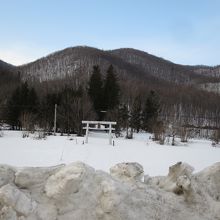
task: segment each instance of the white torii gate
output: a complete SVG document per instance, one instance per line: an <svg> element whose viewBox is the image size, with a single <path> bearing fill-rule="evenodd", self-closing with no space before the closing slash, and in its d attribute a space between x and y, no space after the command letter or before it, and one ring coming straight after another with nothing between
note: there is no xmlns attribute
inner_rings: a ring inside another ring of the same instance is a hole
<svg viewBox="0 0 220 220"><path fill-rule="evenodd" d="M112 145L112 131L115 130L112 126L112 125L116 125L117 124L116 122L104 121L82 121L82 124L87 124L85 125L87 126L82 128L86 130L86 136L85 143L88 143L88 138L89 130L105 130L109 131L109 144ZM100 125L108 125L108 127L106 128L101 128ZM97 125L97 127L90 127L90 125Z"/></svg>

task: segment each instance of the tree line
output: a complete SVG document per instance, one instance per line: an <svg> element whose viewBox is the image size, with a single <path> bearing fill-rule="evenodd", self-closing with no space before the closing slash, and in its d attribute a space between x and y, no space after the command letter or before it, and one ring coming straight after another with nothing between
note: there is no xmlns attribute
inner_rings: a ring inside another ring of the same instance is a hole
<svg viewBox="0 0 220 220"><path fill-rule="evenodd" d="M132 139L133 132L146 131L154 133L154 138L163 142L164 136L168 134L172 136L179 135L183 137L183 141L187 139L189 131L198 132L202 136L211 136L210 130L218 130L220 122L219 116L219 110L218 95L199 90L198 91L191 87L172 86L168 91L166 86L154 87L153 84L147 86L139 81L127 81L120 78L117 70L111 65L106 68L96 65L93 66L88 80L80 80L80 74L72 78L50 81L38 82L24 82L16 80L12 81L10 87L15 89L7 100L2 99L0 106L0 119L4 119L13 129L42 130L48 132L52 132L54 128L54 108L57 103L57 132L66 133L76 133L81 136L83 134L81 120L109 120L117 122L116 133L118 136L122 131L126 131L126 136ZM204 131L200 132L201 129L209 129L208 133ZM15 79L20 78L18 75Z"/></svg>
<svg viewBox="0 0 220 220"><path fill-rule="evenodd" d="M48 132L52 132L54 124L54 109L56 103L57 105L57 131L63 133L77 133L78 135L82 135L82 129L81 120L108 120L117 121L116 133L119 134L123 129L127 130L127 136L130 136L129 128L131 132L135 131L139 132L141 129L147 131L152 132L155 124L158 123L158 117L160 110L159 98L155 91L151 91L143 104L143 102L140 93L135 99L132 105L130 105L123 100L122 92L116 71L112 65L110 65L105 74L101 71L99 66L95 65L89 80L87 86L83 86L79 85L78 88L71 87L71 85L65 85L57 91L53 92L50 91L43 95L32 86L26 82L22 83L16 88L7 102L4 113L7 123L11 125L13 129L23 129L32 130L41 129Z"/></svg>

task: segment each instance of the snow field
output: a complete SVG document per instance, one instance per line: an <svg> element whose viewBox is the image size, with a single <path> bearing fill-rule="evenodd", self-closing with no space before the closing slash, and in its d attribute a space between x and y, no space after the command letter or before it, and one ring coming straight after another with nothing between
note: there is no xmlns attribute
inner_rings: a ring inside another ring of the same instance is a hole
<svg viewBox="0 0 220 220"><path fill-rule="evenodd" d="M50 136L45 140L36 140L32 137L26 138L22 138L22 133L18 131L4 131L4 137L0 137L0 164L7 164L20 167L27 166L32 166L36 167L49 166L65 163L67 164L76 161L82 161L97 169L103 170L109 172L110 167L122 162L139 162L144 168L145 173L151 176L164 175L168 174L168 167L179 161L187 162L195 168L195 173L214 163L220 161L220 148L214 147L211 146L211 141L205 140L190 140L187 144L183 144L179 146L160 145L149 139L150 134L143 133L134 135L134 139L130 140L122 138L114 138L115 146L108 145L108 138L107 134L90 133L88 144L83 144L84 140L84 137Z"/></svg>

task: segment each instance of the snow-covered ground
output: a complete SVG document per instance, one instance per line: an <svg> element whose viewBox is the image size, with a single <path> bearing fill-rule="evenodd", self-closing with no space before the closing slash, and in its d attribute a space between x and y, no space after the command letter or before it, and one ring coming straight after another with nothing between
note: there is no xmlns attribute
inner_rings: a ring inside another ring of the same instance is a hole
<svg viewBox="0 0 220 220"><path fill-rule="evenodd" d="M178 146L160 145L154 142L149 139L149 134L135 134L133 140L129 140L122 138L114 138L115 146L108 145L108 138L106 134L100 134L94 133L89 135L89 144L83 144L84 137L50 136L45 140L36 140L32 137L26 138L22 138L22 133L17 131L4 131L4 137L0 137L0 164L7 164L21 167L22 166L49 166L64 163L70 163L76 161L81 161L86 163L97 169L100 169L108 172L110 167L120 162L137 162L143 165L145 173L151 176L162 175L166 175L168 172L168 167L179 161L187 162L194 167L196 172L201 170L206 167L220 161L220 148L214 147L211 146L211 142L207 140L191 140L186 144L182 144Z"/></svg>

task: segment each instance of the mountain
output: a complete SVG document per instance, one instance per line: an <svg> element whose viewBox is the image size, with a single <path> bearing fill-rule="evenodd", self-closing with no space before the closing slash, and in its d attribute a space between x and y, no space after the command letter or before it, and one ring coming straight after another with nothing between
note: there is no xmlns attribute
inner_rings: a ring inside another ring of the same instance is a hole
<svg viewBox="0 0 220 220"><path fill-rule="evenodd" d="M49 93L55 93L67 86L76 89L80 86L86 90L91 73L94 65L99 65L103 76L104 76L109 65L112 64L118 77L121 89L121 102L131 106L136 96L141 95L142 101L146 100L149 91L154 90L159 94L161 102L161 113L166 120L175 122L184 120L184 124L189 124L193 122L196 126L211 127L215 127L220 124L220 120L216 121L220 114L220 97L219 92L220 78L218 73L220 66L213 67L203 66L189 66L177 64L142 51L129 48L124 48L106 51L84 46L78 46L64 49L48 55L33 62L23 65L15 67L1 61L2 68L11 69L5 76L14 76L13 81L13 86L8 86L6 77L5 83L0 83L2 94L0 92L0 103L5 102L5 98L11 94L10 92L20 80L30 82L36 89L38 95L42 98Z"/></svg>
<svg viewBox="0 0 220 220"><path fill-rule="evenodd" d="M189 66L176 64L167 60L155 56L142 51L130 48L124 48L106 51L95 48L83 46L78 46L64 49L53 53L47 56L30 63L16 67L1 61L0 62L0 79L7 81L7 77L12 78L20 77L23 81L36 82L51 82L57 81L58 87L61 81L66 84L71 84L77 86L82 85L86 86L88 80L91 74L94 65L99 65L104 76L109 65L112 64L114 67L122 84L127 84L123 87L135 88L138 84L139 90L144 91L146 88L151 89L155 89L169 88L180 85L183 86L192 86L197 89L204 90L211 92L219 93L220 77L220 66L213 67L205 66ZM128 94L131 90L127 89ZM15 76L11 73L18 74Z"/></svg>
<svg viewBox="0 0 220 220"><path fill-rule="evenodd" d="M17 67L0 60L0 72L6 71L15 72L21 71L23 79L44 81L46 80L61 79L70 76L75 75L79 72L90 75L92 70L92 66L97 64L106 69L109 64L113 64L120 74L120 77L134 76L136 78L143 77L151 79L155 78L179 84L191 84L205 81L213 79L213 78L219 80L220 74L220 65L212 67L210 66L192 66L180 65L142 51L129 48L123 48L114 50L106 51L84 46L79 46L65 49L54 53L30 63Z"/></svg>
<svg viewBox="0 0 220 220"><path fill-rule="evenodd" d="M12 65L1 60L0 61L0 72L7 71L11 71L15 70L16 67Z"/></svg>
<svg viewBox="0 0 220 220"><path fill-rule="evenodd" d="M214 77L220 77L220 65L218 65L213 67L207 66L195 66L191 67L194 72L201 75L205 76Z"/></svg>
<svg viewBox="0 0 220 220"><path fill-rule="evenodd" d="M205 77L202 77L189 68L185 67L186 66L176 64L158 57L152 55L145 52L129 48L122 48L124 49L119 49L110 51L110 53L115 55L119 57L125 61L140 68L143 71L147 73L147 72L153 76L163 80L168 81L179 84L190 84L195 83Z"/></svg>
<svg viewBox="0 0 220 220"><path fill-rule="evenodd" d="M61 81L66 84L70 84L76 87L83 84L85 86L92 72L93 65L99 65L104 75L106 70L111 63L114 66L125 92L132 96L131 91L135 91L137 86L139 87L139 91L143 92L147 89L159 89L162 94L168 88L179 85L184 86L192 86L195 88L205 90L212 92L219 93L220 73L219 75L220 67L196 66L188 66L176 64L162 58L160 58L142 51L129 48L124 48L106 51L95 48L83 46L77 46L58 51L28 64L17 67L17 71L21 74L21 79L31 82L46 82L57 81L57 87L59 87Z"/></svg>
<svg viewBox="0 0 220 220"><path fill-rule="evenodd" d="M17 67L7 63L1 60L0 61L0 79L2 82L3 78L8 78L8 80L11 78L13 78L14 74L18 69Z"/></svg>
<svg viewBox="0 0 220 220"><path fill-rule="evenodd" d="M149 74L135 66L127 62L119 57L114 55L107 51L99 50L95 48L87 47L75 47L69 48L56 52L45 57L28 64L17 67L22 74L22 78L26 80L37 80L44 81L67 78L70 77L78 77L81 79L88 79L92 71L93 65L99 65L104 73L110 64L114 66L118 74L121 79L129 77L142 78L148 79L153 81L155 77Z"/></svg>
<svg viewBox="0 0 220 220"><path fill-rule="evenodd" d="M5 103L5 97L11 96L10 95L11 93L19 83L20 81L20 76L17 72L17 70L18 68L1 60L0 61L0 104Z"/></svg>
<svg viewBox="0 0 220 220"><path fill-rule="evenodd" d="M0 61L0 85L9 83L9 82L18 80L19 76L18 76L19 74L17 72L18 68L1 60Z"/></svg>

